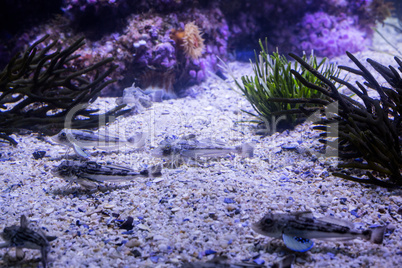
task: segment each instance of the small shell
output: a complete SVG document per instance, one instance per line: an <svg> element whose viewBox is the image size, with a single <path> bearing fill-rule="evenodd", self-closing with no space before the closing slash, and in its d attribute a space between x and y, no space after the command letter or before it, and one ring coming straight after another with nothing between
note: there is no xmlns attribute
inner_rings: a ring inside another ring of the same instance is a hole
<svg viewBox="0 0 402 268"><path fill-rule="evenodd" d="M147 231L150 232L150 231L149 227L143 224L138 224L137 227L141 230Z"/></svg>
<svg viewBox="0 0 402 268"><path fill-rule="evenodd" d="M160 177L161 178L157 178L152 181L154 183L158 183L164 180L164 178Z"/></svg>
<svg viewBox="0 0 402 268"><path fill-rule="evenodd" d="M176 212L180 210L180 208L179 207L175 207L171 209L172 212Z"/></svg>

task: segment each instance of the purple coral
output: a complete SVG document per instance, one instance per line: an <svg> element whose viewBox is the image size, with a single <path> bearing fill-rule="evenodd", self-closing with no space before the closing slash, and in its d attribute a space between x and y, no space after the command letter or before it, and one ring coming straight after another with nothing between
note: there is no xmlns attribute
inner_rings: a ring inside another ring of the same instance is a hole
<svg viewBox="0 0 402 268"><path fill-rule="evenodd" d="M357 18L350 16L333 16L323 12L317 12L313 14L307 14L302 20L301 25L303 25L298 37L300 44L300 48L306 51L314 50L317 55L331 57L343 54L347 51L354 52L363 50L369 42L369 40L365 31L360 30L357 24Z"/></svg>
<svg viewBox="0 0 402 268"><path fill-rule="evenodd" d="M153 51L152 55L153 55L149 64L155 66L161 66L167 69L173 68L176 63L176 52L174 47L171 42L164 42L166 43L161 43L153 47Z"/></svg>
<svg viewBox="0 0 402 268"><path fill-rule="evenodd" d="M65 47L80 34L87 38L87 45L77 52L82 55L72 63L76 69L88 66L106 57L114 57L118 68L110 77L119 81L104 90L103 94L111 96L120 95L123 88L133 83L144 88L156 86L163 88L168 92L179 93L187 87L205 80L209 73L217 71L217 56L226 59L228 52L236 51L245 54L247 59L254 56L253 50L258 46L258 39L268 38L269 50L278 47L281 53L307 51L314 49L318 55L331 57L341 54L346 50L353 52L363 49L369 43L372 32L371 27L380 16L375 16L374 0L285 0L279 1L263 0L257 5L245 0L198 1L186 0L140 0L136 1L118 0L57 0L49 6L43 5L43 13L54 15L64 10L64 15L50 22L37 25L30 25L18 30L21 34L17 35L10 29L0 29L0 55L4 57L4 66L16 49L17 50L46 33L50 34L52 39L59 40L60 46ZM202 34L203 44L202 52L190 58L183 50L182 44L171 36L172 30L182 31L188 23L194 23ZM18 20L26 15L30 1L25 0L11 1L7 0L0 7L0 15L11 19L14 15ZM31 3L48 3L43 0L38 0ZM42 22L35 19L28 19L29 22ZM1 25L13 25L8 22Z"/></svg>

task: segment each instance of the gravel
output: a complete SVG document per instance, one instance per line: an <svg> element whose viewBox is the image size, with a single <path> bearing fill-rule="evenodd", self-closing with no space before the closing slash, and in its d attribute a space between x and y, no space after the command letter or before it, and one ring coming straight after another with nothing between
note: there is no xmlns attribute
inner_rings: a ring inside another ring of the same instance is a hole
<svg viewBox="0 0 402 268"><path fill-rule="evenodd" d="M232 155L218 159L210 159L202 166L183 165L175 169L163 169L161 178L143 178L133 181L106 185L99 191L88 193L76 185L69 186L63 179L53 176L50 170L61 162L66 153L66 147L49 143L35 135L12 135L19 143L17 147L1 145L0 179L0 228L19 223L20 214L26 214L33 228L45 227L43 232L59 237L50 244L49 267L176 267L185 262L207 261L219 254L225 255L231 263L245 261L269 265L292 253L284 245L282 241L258 235L249 226L270 210L281 212L311 210L317 216L333 216L351 221L359 228L365 229L373 225L392 225L381 246L358 239L346 242L326 242L317 240L313 249L305 253L296 254L295 267L397 267L402 260L401 218L402 198L400 190L391 191L382 188L354 183L332 176L331 172L336 166L336 159L324 157L316 152L322 146L317 142L318 133L312 130L311 124L299 125L293 130L262 137L254 134L256 130L252 124L238 122L251 118L240 110L253 111L243 96L230 88L230 84L216 77L211 77L208 81L191 89L197 96L155 103L139 114L120 118L108 126L108 131L129 137L130 133L145 132L149 134L145 148L138 151L126 145L111 153L96 149L87 150L92 154L91 160L139 169L163 162L150 156L150 151L168 135L178 136L196 134L198 138L215 138L233 146L248 142L255 147L253 159ZM0 266L15 267L23 263L25 267L40 267L40 251L25 249L25 259L20 263L13 262L15 250L0 249ZM353 54L359 59L371 58L385 64L395 66L392 56L371 50ZM252 73L250 64L235 62L229 65L236 77ZM116 104L114 98L99 98L94 105L102 109L108 109ZM344 55L333 60L340 64L354 66ZM373 46L384 51L392 49L375 39ZM385 32L392 36L392 29L386 27ZM400 34L395 40L402 44L402 39Z"/></svg>

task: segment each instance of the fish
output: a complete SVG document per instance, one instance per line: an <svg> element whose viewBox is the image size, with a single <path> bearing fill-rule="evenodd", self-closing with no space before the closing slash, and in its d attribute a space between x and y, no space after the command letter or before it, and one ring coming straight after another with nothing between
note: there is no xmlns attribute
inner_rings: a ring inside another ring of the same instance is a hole
<svg viewBox="0 0 402 268"><path fill-rule="evenodd" d="M161 165L152 166L148 169L145 169L141 171L135 171L129 168L116 165L106 165L100 164L94 161L86 161L84 162L76 160L64 160L60 165L53 168L50 172L55 176L63 178L71 183L75 182L86 188L94 188L98 183L109 182L116 182L129 181L139 177L157 177L161 176Z"/></svg>
<svg viewBox="0 0 402 268"><path fill-rule="evenodd" d="M42 263L44 268L46 268L47 264L47 255L50 250L50 244L48 243L58 238L55 236L46 236L41 230L37 231L28 228L28 220L25 215L21 215L20 220L20 226L14 225L9 227L5 227L2 233L1 232L1 237L7 242L0 244L0 248L12 247L16 247L16 254L17 258L23 259L24 255L22 248L35 249L39 249L41 252L41 257Z"/></svg>
<svg viewBox="0 0 402 268"><path fill-rule="evenodd" d="M216 140L205 139L200 141L195 139L195 135L191 134L181 138L171 137L166 137L159 145L159 146L151 151L151 155L155 157L168 159L174 162L182 162L190 159L195 160L201 157L223 157L231 153L235 153L239 154L243 157L253 157L254 147L248 143L233 147L226 147L224 143Z"/></svg>
<svg viewBox="0 0 402 268"><path fill-rule="evenodd" d="M365 230L359 230L355 229L353 223L332 217L315 218L310 210L301 212L287 213L267 213L260 221L253 223L251 227L253 231L260 234L278 239L282 238L286 246L293 251L302 252L306 252L314 246L314 242L310 239L317 239L329 241L344 241L360 238L364 239L376 244L382 243L386 226L381 226Z"/></svg>
<svg viewBox="0 0 402 268"><path fill-rule="evenodd" d="M102 149L115 149L121 146L129 145L136 148L140 148L144 147L147 134L139 132L136 133L128 139L124 139L120 137L109 135L98 134L92 131L87 130L64 129L55 135L50 138L52 142L66 146L70 148L73 148L76 154L84 158L89 158L89 155L82 149L96 147Z"/></svg>

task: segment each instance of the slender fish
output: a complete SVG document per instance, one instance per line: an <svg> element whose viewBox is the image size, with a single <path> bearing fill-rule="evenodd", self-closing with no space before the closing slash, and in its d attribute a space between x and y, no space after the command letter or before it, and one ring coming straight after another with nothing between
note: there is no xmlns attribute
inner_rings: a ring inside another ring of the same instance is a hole
<svg viewBox="0 0 402 268"><path fill-rule="evenodd" d="M37 249L41 250L42 259L42 263L45 268L47 264L47 255L50 249L50 242L58 238L54 236L47 236L41 231L36 232L28 228L28 221L25 215L21 215L20 222L20 226L14 225L9 227L5 227L1 234L2 238L7 242L0 244L0 248L11 247L16 247L16 252L17 258L23 259L24 255L22 249L25 248L33 249Z"/></svg>
<svg viewBox="0 0 402 268"><path fill-rule="evenodd" d="M218 141L206 140L200 141L196 140L194 135L188 135L180 139L173 137L168 137L160 143L158 147L154 149L151 153L154 157L158 157L167 159L173 162L182 162L190 159L195 160L200 157L223 157L231 153L239 154L243 157L253 157L253 148L250 144L246 143L235 147L226 147L223 143Z"/></svg>
<svg viewBox="0 0 402 268"><path fill-rule="evenodd" d="M79 155L84 158L88 158L90 156L82 149L96 147L102 149L110 150L117 149L121 146L129 145L136 148L142 148L145 144L145 133L137 133L128 139L124 139L120 137L109 135L98 134L92 131L86 130L63 129L62 131L55 135L51 137L51 141L60 144L64 145L68 147L73 148L77 155Z"/></svg>
<svg viewBox="0 0 402 268"><path fill-rule="evenodd" d="M311 239L330 240L334 241L339 240L351 240L359 237L373 243L382 244L385 226L378 227L366 230L355 230L353 223L330 217L322 218L315 218L310 210L302 212L288 213L290 214L280 213L276 214L268 213L259 221L253 224L251 228L257 233L275 238L282 238L286 246L290 249L295 251L304 252L310 250L314 244Z"/></svg>
<svg viewBox="0 0 402 268"><path fill-rule="evenodd" d="M104 165L91 161L84 162L76 161L64 160L60 165L52 169L52 174L65 179L71 183L75 182L86 188L95 188L97 183L108 182L119 182L132 180L139 177L156 177L161 176L161 166L159 165L150 167L149 169L145 169L141 171L135 171L129 168L113 165Z"/></svg>

